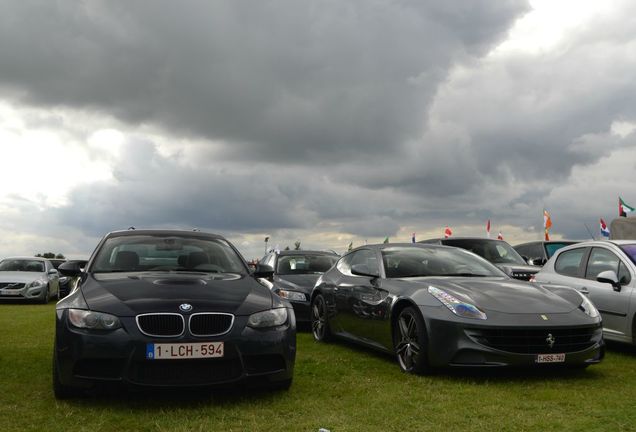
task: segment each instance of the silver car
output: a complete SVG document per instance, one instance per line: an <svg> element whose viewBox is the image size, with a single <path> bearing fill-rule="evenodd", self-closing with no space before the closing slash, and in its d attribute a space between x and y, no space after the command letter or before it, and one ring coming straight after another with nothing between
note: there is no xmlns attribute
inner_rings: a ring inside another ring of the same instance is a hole
<svg viewBox="0 0 636 432"><path fill-rule="evenodd" d="M633 344L636 343L635 321L636 307L636 298L632 294L636 289L636 240L616 240L612 241L587 241L559 249L534 277L535 282L564 285L575 288L589 297L601 314L603 321L603 332L606 339Z"/></svg>
<svg viewBox="0 0 636 432"><path fill-rule="evenodd" d="M0 300L31 300L47 304L52 297L59 298L59 274L51 262L44 258L32 257L13 257L0 260Z"/></svg>

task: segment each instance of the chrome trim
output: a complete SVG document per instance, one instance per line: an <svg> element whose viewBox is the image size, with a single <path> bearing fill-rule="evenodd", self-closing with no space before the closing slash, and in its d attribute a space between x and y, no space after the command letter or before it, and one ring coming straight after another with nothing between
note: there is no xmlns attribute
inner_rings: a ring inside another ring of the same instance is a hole
<svg viewBox="0 0 636 432"><path fill-rule="evenodd" d="M188 328L190 332L193 336L199 337L218 336L226 334L230 332L233 326L235 320L235 316L229 313L211 312L200 312L202 313L197 313L189 315L188 324ZM229 326L227 330L221 333L209 334L197 334L192 331L191 323L192 317L199 315L223 315L231 317L231 321Z"/></svg>
<svg viewBox="0 0 636 432"><path fill-rule="evenodd" d="M137 315L135 318L136 322L138 328L141 333L147 336L161 338L173 338L182 336L185 332L185 320L182 314L174 313L169 313L149 313ZM139 318L146 316L164 316L166 315L177 316L181 318L182 324L182 329L181 333L173 335L158 335L144 332L139 323Z"/></svg>

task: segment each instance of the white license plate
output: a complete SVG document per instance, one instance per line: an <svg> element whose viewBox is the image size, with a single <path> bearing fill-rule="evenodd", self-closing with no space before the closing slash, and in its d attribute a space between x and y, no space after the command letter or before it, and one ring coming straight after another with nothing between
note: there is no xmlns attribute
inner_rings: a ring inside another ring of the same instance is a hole
<svg viewBox="0 0 636 432"><path fill-rule="evenodd" d="M565 353L559 353L555 354L538 354L536 359L536 363L557 363L564 362L565 360Z"/></svg>
<svg viewBox="0 0 636 432"><path fill-rule="evenodd" d="M4 295L7 296L11 295L14 296L20 293L18 292L20 291L14 291L2 290L1 292L0 290L0 295Z"/></svg>
<svg viewBox="0 0 636 432"><path fill-rule="evenodd" d="M150 360L175 359L188 359L211 358L218 358L224 356L224 342L204 342L202 343L148 343L146 347L146 358Z"/></svg>

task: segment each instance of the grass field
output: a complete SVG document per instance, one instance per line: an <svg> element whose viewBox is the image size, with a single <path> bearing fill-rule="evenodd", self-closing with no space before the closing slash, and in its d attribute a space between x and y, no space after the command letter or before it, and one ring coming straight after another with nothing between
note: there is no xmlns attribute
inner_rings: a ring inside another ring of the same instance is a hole
<svg viewBox="0 0 636 432"><path fill-rule="evenodd" d="M333 431L448 431L459 430L482 431L500 430L519 431L607 431L636 430L636 350L618 345L610 345L605 361L584 371L448 371L425 377L411 376L401 373L393 358L340 343L316 344L308 333L298 333L298 351L294 383L289 391L252 393L247 392L227 394L220 392L121 393L61 402L54 400L51 388L51 357L54 326L54 303L48 305L0 304L0 431L205 431L317 431L322 427Z"/></svg>

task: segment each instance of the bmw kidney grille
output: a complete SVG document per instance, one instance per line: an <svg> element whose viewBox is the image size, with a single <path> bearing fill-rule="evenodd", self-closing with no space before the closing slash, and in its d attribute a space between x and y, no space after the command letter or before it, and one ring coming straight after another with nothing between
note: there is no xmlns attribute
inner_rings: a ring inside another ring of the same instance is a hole
<svg viewBox="0 0 636 432"><path fill-rule="evenodd" d="M150 313L136 316L136 321L139 329L144 335L155 337L179 337L185 333L185 319L183 315L175 313ZM233 314L221 313L197 313L189 316L188 323L190 334L197 337L208 336L218 336L229 332L233 326L234 318Z"/></svg>

